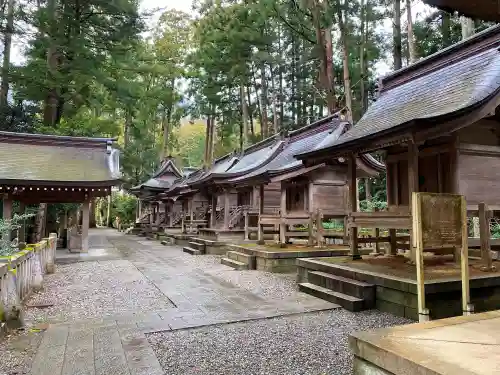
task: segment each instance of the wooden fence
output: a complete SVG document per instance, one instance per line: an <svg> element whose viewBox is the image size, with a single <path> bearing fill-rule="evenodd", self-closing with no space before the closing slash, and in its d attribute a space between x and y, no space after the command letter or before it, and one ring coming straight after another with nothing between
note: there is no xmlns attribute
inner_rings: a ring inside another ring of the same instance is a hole
<svg viewBox="0 0 500 375"><path fill-rule="evenodd" d="M11 320L19 320L21 312L21 303L34 291L38 290L42 287L43 279L46 274L53 273L55 268L55 260L57 241L57 235L53 232L49 237L36 244L29 244L22 250L12 256L0 257L0 322L5 322Z"/></svg>

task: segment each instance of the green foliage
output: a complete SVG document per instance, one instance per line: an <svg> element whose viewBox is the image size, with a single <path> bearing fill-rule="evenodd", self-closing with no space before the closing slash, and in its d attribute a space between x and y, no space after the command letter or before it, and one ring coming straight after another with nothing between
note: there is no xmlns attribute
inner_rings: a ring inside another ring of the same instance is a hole
<svg viewBox="0 0 500 375"><path fill-rule="evenodd" d="M124 194L117 192L112 193L111 201L110 220L114 223L117 216L122 224L131 223L135 222L136 209L137 205L137 199L134 195ZM103 215L101 216L106 217L107 211L107 206L108 202L106 198L102 202L101 210Z"/></svg>
<svg viewBox="0 0 500 375"><path fill-rule="evenodd" d="M16 214L9 220L0 219L0 256L9 256L14 254L19 251L17 244L9 239L12 232L21 228L22 222L34 216L33 214L29 214L19 215Z"/></svg>

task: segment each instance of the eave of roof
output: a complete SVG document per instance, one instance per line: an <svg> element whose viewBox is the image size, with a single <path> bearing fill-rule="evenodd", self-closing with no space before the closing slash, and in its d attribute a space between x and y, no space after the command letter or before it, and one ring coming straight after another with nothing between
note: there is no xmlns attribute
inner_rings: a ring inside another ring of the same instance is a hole
<svg viewBox="0 0 500 375"><path fill-rule="evenodd" d="M500 21L500 3L496 0L477 0L473 1L469 0L423 0L423 2L436 7L447 12L452 13L456 11L460 14L475 19L479 19L487 21Z"/></svg>
<svg viewBox="0 0 500 375"><path fill-rule="evenodd" d="M361 120L350 130L336 140L327 138L313 150L298 156L299 159L313 158L323 154L337 155L350 152L367 152L366 144L373 141L380 143L384 138L400 136L406 132L419 131L431 128L468 115L472 112L490 103L494 103L500 91L500 52L497 47L500 43L500 38L496 38L495 45L477 54L466 58L439 70L424 75L412 81L406 82L382 93L377 101L371 105Z"/></svg>

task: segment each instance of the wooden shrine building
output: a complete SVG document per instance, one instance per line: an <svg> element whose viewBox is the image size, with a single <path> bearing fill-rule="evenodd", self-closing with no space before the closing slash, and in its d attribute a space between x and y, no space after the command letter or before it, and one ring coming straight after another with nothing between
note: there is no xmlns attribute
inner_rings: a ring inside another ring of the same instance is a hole
<svg viewBox="0 0 500 375"><path fill-rule="evenodd" d="M340 160L335 163L322 163L307 167L294 156L313 148L327 137L339 138L350 127L349 123L341 120L337 113L291 132L284 139L284 144L270 162L242 176L230 179L226 183L240 189L245 187L255 191L254 197L261 197L248 213L245 222L245 235L247 239L250 232L257 231L258 240L263 241L265 232L278 232L280 244L285 244L293 237L307 237L310 245L315 241L321 243L325 236L344 238L344 233L329 233L323 230L323 222L332 219L339 219L343 222L348 212L348 195L346 179L346 164ZM359 177L373 176L384 170L384 165L370 156L363 155L356 159ZM294 230L294 226L308 227L308 231ZM318 232L314 236L312 230L315 225ZM274 191L270 200L268 190Z"/></svg>
<svg viewBox="0 0 500 375"><path fill-rule="evenodd" d="M29 204L50 203L82 203L82 222L81 229L75 226L73 236L78 239L78 250L88 251L88 234L90 214L90 202L93 198L105 196L111 194L111 187L117 184L120 178L119 161L119 151L112 148L114 139L76 137L0 132L0 190L3 196L3 219L10 219L12 215L13 200L19 202L20 213L24 213L25 206ZM26 234L21 231L19 241L24 243Z"/></svg>
<svg viewBox="0 0 500 375"><path fill-rule="evenodd" d="M411 226L411 197L413 192L457 193L465 195L468 205L477 207L478 203L484 202L492 207L500 207L500 28L498 24L472 37L380 79L378 97L358 123L340 137L328 136L312 150L298 156L309 167L323 163L331 164L341 160L347 160L349 167L351 244L353 256L358 256L357 235L358 228L390 228L389 243L393 254L398 248L396 229L410 230ZM384 152L387 168L387 184L388 210L384 212L356 212L355 182L358 175L355 167L357 155L378 150Z"/></svg>
<svg viewBox="0 0 500 375"><path fill-rule="evenodd" d="M159 226L167 223L167 216L169 212L173 210L173 204L169 201L162 202L160 195L170 188L176 180L182 178L183 174L176 165L172 157L166 157L162 162L157 170L152 177L145 182L129 189L130 193L136 195L138 199L138 205L136 213L136 221L144 224L145 228L150 228L153 226Z"/></svg>
<svg viewBox="0 0 500 375"><path fill-rule="evenodd" d="M258 205L252 187L238 188L227 182L231 179L250 173L266 165L275 158L282 148L284 144L282 135L278 134L244 149L242 152L234 152L216 160L211 168L201 173L189 182L190 186L205 196L210 204L209 213L210 220L206 228L200 229L200 234L206 237L217 239L236 237L243 238L244 230L244 213L254 205ZM268 192L272 196L272 191Z"/></svg>
<svg viewBox="0 0 500 375"><path fill-rule="evenodd" d="M456 10L459 14L464 15L470 18L498 22L500 21L500 2L497 0L473 0L475 1L467 0L422 0L429 5L435 6L445 11L452 13Z"/></svg>

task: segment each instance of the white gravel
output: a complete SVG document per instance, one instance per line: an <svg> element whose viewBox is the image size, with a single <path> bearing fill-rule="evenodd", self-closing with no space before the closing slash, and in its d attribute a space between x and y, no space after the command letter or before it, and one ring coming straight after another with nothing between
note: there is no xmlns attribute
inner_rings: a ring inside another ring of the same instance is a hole
<svg viewBox="0 0 500 375"><path fill-rule="evenodd" d="M227 271L223 271L211 272L211 274L240 288L244 289L262 297L274 299L285 299L285 298L297 295L297 291L296 274L278 274L260 271L251 270L247 271L238 271L231 270Z"/></svg>
<svg viewBox="0 0 500 375"><path fill-rule="evenodd" d="M314 313L247 322L152 334L148 338L166 374L171 375L209 375L213 374L224 375L236 375L240 374L251 375L347 375L352 373L352 356L348 347L348 336L351 332L408 323L408 320L375 311L368 311L360 313L351 313L345 310L337 310L326 312Z"/></svg>
<svg viewBox="0 0 500 375"><path fill-rule="evenodd" d="M103 318L128 313L139 313L163 310L173 306L168 298L146 279L131 262L124 260L112 260L114 261L84 262L58 266L56 273L47 277L44 282L44 291L34 295L27 301L27 305L33 305L53 302L53 306L45 308L30 308L26 309L25 319L28 325L35 322L63 322L76 321L82 319Z"/></svg>
<svg viewBox="0 0 500 375"><path fill-rule="evenodd" d="M38 332L20 331L12 334L5 338L0 339L0 374L17 375L28 374L31 364L31 362L35 354L36 350L42 339L42 333Z"/></svg>

